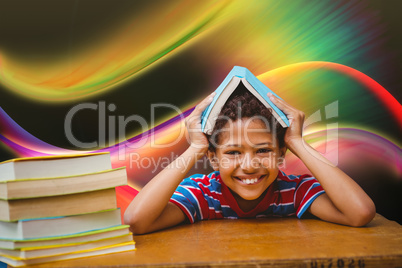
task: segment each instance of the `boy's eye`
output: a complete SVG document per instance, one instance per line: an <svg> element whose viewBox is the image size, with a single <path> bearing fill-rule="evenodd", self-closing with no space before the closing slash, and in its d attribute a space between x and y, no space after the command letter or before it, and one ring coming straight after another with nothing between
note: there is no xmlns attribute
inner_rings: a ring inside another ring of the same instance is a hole
<svg viewBox="0 0 402 268"><path fill-rule="evenodd" d="M272 151L272 149L264 148L260 148L262 149L258 149L257 152L258 153L268 153Z"/></svg>
<svg viewBox="0 0 402 268"><path fill-rule="evenodd" d="M236 151L232 150L234 151L229 151L225 152L225 154L232 155L237 155L241 153L238 151Z"/></svg>

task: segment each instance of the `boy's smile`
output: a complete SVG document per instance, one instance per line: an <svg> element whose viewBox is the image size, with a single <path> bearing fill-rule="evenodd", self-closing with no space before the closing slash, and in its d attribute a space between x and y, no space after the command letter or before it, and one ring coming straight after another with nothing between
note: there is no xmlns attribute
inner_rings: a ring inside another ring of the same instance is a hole
<svg viewBox="0 0 402 268"><path fill-rule="evenodd" d="M215 152L210 152L210 156L214 169L219 171L222 179L225 184L231 191L235 193L235 198L239 205L248 201L257 200L271 184L276 178L278 174L278 158L284 154L286 148L279 149L276 140L262 120L255 118L244 118L235 122L229 121L221 131L219 138L219 142Z"/></svg>
<svg viewBox="0 0 402 268"><path fill-rule="evenodd" d="M264 173L263 175L254 174L256 175L246 176L236 176L233 178L237 179L244 184L251 185L257 184L257 183L261 182L261 180L265 177Z"/></svg>

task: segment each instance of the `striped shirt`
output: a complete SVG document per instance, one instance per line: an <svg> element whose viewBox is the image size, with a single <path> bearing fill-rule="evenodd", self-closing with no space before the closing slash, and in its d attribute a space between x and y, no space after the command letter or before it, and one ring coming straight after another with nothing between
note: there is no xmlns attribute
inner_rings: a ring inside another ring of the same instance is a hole
<svg viewBox="0 0 402 268"><path fill-rule="evenodd" d="M197 174L183 180L174 193L170 200L181 209L191 223L202 220L227 218L228 219L268 217L272 216L276 217L291 216L295 215L300 219L311 204L324 190L317 180L309 175L287 175L280 170L278 176L274 182L269 186L262 201L251 211L245 212L241 210L228 187L224 184L218 170L207 175Z"/></svg>

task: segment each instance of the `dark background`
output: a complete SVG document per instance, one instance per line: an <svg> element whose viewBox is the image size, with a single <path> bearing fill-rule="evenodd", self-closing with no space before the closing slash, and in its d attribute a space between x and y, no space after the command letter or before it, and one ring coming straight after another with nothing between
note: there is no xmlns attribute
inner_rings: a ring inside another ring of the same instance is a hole
<svg viewBox="0 0 402 268"><path fill-rule="evenodd" d="M100 36L89 32L109 32L124 19L141 13L147 6L147 1L24 1L0 1L0 50L17 58L26 58L46 62L59 54L68 55L73 52L74 47L89 44ZM168 103L181 107L206 95L206 89L215 83L203 70L210 67L207 60L201 58L192 50L185 50L148 71L136 79L122 85L115 90L109 91L104 94L86 98L84 102L95 103L102 101L116 104L117 109L113 114L127 117L140 111L143 118L150 119L150 104L161 102ZM40 102L28 99L5 89L0 84L0 107L23 128L37 138L51 144L62 148L75 149L66 138L64 131L64 117L72 107L84 101L80 100L62 103ZM386 61L390 73L375 78L383 86L401 103L402 97L400 75L402 71L402 15L401 17L402 1L396 0L381 1L375 0L365 1L377 16L386 29L381 37L383 41L382 47L392 56L392 61ZM367 174L367 179L359 182L375 202L379 213L402 224L402 178L386 179L380 169L378 173L374 172ZM98 138L97 112L88 110L80 113L80 117L73 121L73 131L78 140L90 143ZM0 149L0 160L6 160L17 156L3 145ZM399 145L402 144L400 129L394 129L389 135L399 140ZM127 126L127 135L137 130L139 126L133 123ZM164 119L168 111L158 110L157 118ZM142 90L146 88L158 88L157 94L151 90ZM158 6L158 1L154 1L153 5ZM382 184L377 184L380 177ZM172 88L176 89L172 95Z"/></svg>

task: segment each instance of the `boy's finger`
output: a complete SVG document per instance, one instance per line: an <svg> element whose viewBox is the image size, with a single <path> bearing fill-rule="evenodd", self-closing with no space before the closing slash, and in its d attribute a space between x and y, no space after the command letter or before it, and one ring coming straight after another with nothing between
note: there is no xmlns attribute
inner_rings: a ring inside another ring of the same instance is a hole
<svg viewBox="0 0 402 268"><path fill-rule="evenodd" d="M288 114L294 111L295 109L291 106L281 99L278 98L271 93L268 93L268 96L273 103L281 110L286 114Z"/></svg>
<svg viewBox="0 0 402 268"><path fill-rule="evenodd" d="M215 92L214 92L208 96L202 101L197 105L193 113L195 114L193 115L201 115L202 113L208 106L212 101L214 96L215 96Z"/></svg>

